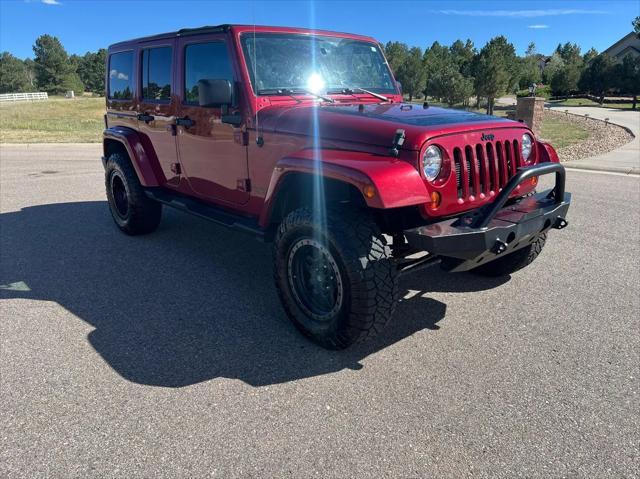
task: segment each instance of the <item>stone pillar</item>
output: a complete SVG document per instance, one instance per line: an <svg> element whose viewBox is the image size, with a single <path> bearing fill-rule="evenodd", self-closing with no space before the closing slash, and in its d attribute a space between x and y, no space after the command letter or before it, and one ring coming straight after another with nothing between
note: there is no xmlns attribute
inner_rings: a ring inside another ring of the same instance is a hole
<svg viewBox="0 0 640 479"><path fill-rule="evenodd" d="M516 114L515 119L519 121L524 121L533 131L535 135L540 135L544 116L544 105L545 99L540 97L519 97L517 99Z"/></svg>

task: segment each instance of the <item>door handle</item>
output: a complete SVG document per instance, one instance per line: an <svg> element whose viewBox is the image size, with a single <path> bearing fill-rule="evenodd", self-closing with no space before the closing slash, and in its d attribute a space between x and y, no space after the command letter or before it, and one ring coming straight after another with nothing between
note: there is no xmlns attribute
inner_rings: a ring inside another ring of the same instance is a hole
<svg viewBox="0 0 640 479"><path fill-rule="evenodd" d="M195 125L195 121L191 119L188 117L184 117L180 118L176 118L176 125L186 127L184 128L189 128Z"/></svg>
<svg viewBox="0 0 640 479"><path fill-rule="evenodd" d="M137 119L140 121L145 121L143 122L148 123L154 120L156 118L152 115L149 115L145 113L143 113L137 115Z"/></svg>

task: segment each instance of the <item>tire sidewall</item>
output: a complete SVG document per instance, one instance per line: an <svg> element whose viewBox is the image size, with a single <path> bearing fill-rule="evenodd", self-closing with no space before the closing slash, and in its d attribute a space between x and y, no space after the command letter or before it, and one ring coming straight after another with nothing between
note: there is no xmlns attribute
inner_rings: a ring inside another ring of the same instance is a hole
<svg viewBox="0 0 640 479"><path fill-rule="evenodd" d="M115 222L122 228L126 228L131 216L132 205L131 188L123 171L119 164L115 160L114 155L108 160L106 175L107 197L111 214ZM126 193L128 205L127 216L122 216L117 209L112 188L114 177L118 177L123 184Z"/></svg>

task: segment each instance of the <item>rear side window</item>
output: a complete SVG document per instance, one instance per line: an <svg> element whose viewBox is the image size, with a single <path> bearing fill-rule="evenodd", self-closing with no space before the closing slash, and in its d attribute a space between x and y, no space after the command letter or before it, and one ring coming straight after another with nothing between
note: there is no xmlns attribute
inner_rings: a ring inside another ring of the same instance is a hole
<svg viewBox="0 0 640 479"><path fill-rule="evenodd" d="M187 45L185 49L185 69L184 76L185 84L184 99L185 103L197 105L199 96L198 87L198 81L208 79L225 79L233 82L233 75L226 45L223 41L217 42L203 43Z"/></svg>
<svg viewBox="0 0 640 479"><path fill-rule="evenodd" d="M171 93L172 47L159 47L157 48L145 49L142 53L142 97L144 100L157 101L169 101Z"/></svg>
<svg viewBox="0 0 640 479"><path fill-rule="evenodd" d="M109 63L109 98L114 99L131 99L133 96L133 51L115 53L110 56Z"/></svg>

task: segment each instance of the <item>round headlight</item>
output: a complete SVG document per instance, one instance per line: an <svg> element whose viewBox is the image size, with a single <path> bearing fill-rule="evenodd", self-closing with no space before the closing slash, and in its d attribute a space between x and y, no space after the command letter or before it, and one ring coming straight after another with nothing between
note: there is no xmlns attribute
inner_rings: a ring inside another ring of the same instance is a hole
<svg viewBox="0 0 640 479"><path fill-rule="evenodd" d="M533 145L533 141L530 135L525 133L522 137L521 146L521 154L523 159L525 163L528 163L532 151Z"/></svg>
<svg viewBox="0 0 640 479"><path fill-rule="evenodd" d="M439 175L441 169L442 163L442 151L437 146L433 145L427 148L423 156L422 164L423 172L427 180L432 181Z"/></svg>

